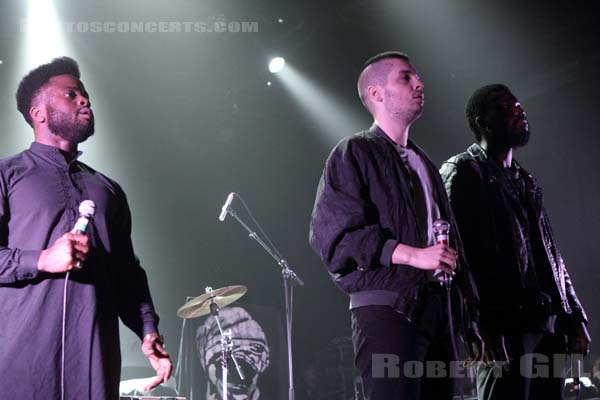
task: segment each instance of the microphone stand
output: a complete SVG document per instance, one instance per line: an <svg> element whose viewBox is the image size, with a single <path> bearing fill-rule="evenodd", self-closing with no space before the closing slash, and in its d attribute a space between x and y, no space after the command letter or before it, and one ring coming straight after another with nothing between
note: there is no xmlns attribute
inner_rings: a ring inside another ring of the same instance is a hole
<svg viewBox="0 0 600 400"><path fill-rule="evenodd" d="M293 314L292 304L293 284L300 286L304 286L304 283L289 266L286 260L282 258L271 249L262 239L259 235L255 232L229 207L226 212L233 216L249 233L249 237L254 240L274 259L281 269L283 281L286 316L286 325L287 343L288 361L289 383L289 400L294 400L295 396L294 391L292 354L292 312Z"/></svg>

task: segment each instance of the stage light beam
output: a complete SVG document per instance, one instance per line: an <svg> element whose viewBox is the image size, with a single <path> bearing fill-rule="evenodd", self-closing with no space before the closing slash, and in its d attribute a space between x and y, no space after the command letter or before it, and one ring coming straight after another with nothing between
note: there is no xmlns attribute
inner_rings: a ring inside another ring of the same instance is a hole
<svg viewBox="0 0 600 400"><path fill-rule="evenodd" d="M4 59L3 68L11 68L7 73L11 75L9 84L15 91L20 80L27 72L40 65L49 62L54 58L64 56L73 56L64 38L65 34L64 24L60 20L53 0L27 0L19 21L17 40L15 44L16 50L13 59ZM2 154L10 154L20 149L28 147L31 141L30 128L24 121L20 114L16 112L11 112L8 118L2 119L7 129L11 134L4 137L2 141Z"/></svg>
<svg viewBox="0 0 600 400"><path fill-rule="evenodd" d="M52 0L29 0L27 15L25 19L21 21L21 30L25 35L25 55L24 60L27 70L36 66L49 61L53 58L68 55L70 53L63 36L63 29Z"/></svg>
<svg viewBox="0 0 600 400"><path fill-rule="evenodd" d="M317 126L322 133L321 138L328 147L337 142L343 137L358 131L369 122L367 114L363 112L364 118L358 117L347 101L329 92L312 79L306 76L292 65L287 65L285 69L277 75L282 87L288 92L313 126Z"/></svg>

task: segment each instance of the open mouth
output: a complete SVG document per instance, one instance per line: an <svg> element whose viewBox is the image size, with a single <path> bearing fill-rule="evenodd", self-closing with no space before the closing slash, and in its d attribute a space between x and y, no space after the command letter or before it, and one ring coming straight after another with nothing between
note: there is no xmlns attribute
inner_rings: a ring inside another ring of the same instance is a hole
<svg viewBox="0 0 600 400"><path fill-rule="evenodd" d="M529 127L528 122L527 120L519 120L514 123L513 128L514 130L519 132L524 133L529 131Z"/></svg>
<svg viewBox="0 0 600 400"><path fill-rule="evenodd" d="M93 114L91 110L92 109L86 108L81 110L80 110L77 115L86 119L91 120L93 119Z"/></svg>

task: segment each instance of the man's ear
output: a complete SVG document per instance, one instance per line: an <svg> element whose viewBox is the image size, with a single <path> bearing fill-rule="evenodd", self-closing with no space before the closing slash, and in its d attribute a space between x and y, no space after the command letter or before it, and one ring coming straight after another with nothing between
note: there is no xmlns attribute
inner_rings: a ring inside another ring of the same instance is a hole
<svg viewBox="0 0 600 400"><path fill-rule="evenodd" d="M377 85L370 85L372 86L368 86L367 91L368 96L371 101L376 102L381 102L383 98L381 93L382 91L381 87Z"/></svg>
<svg viewBox="0 0 600 400"><path fill-rule="evenodd" d="M482 117L478 116L474 120L477 127L478 127L480 131L484 131L489 134L490 132L491 134L491 130L488 125L487 121L485 121Z"/></svg>
<svg viewBox="0 0 600 400"><path fill-rule="evenodd" d="M477 116L474 121L475 121L476 126L481 130L484 130L485 128L484 122L480 116Z"/></svg>
<svg viewBox="0 0 600 400"><path fill-rule="evenodd" d="M29 114L33 122L41 123L45 122L47 117L46 115L46 111L45 106L41 105L36 105L38 106L32 106L29 111Z"/></svg>

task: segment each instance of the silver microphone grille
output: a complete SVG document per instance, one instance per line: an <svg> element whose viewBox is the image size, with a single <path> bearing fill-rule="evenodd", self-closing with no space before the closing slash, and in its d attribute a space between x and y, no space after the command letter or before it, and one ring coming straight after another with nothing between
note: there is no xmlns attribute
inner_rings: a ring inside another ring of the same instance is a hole
<svg viewBox="0 0 600 400"><path fill-rule="evenodd" d="M96 207L94 202L91 200L85 200L80 203L79 210L80 215L89 218L94 216Z"/></svg>

